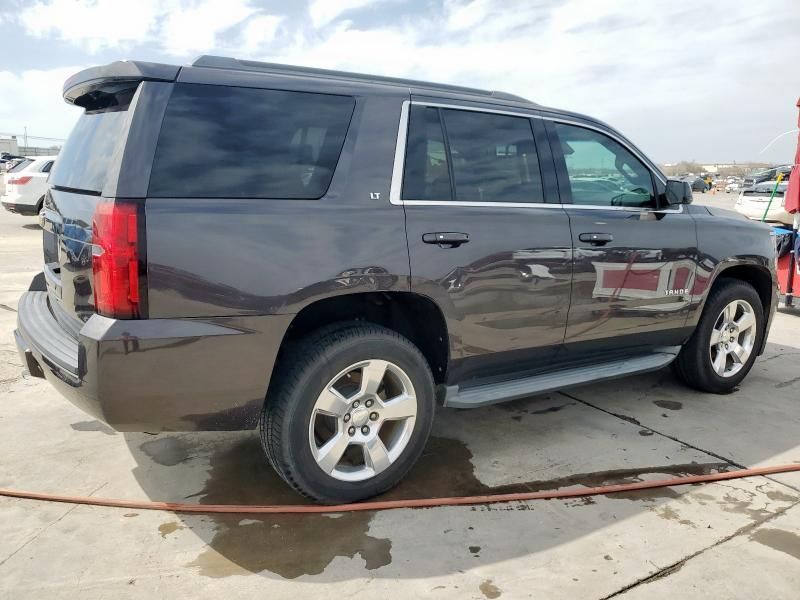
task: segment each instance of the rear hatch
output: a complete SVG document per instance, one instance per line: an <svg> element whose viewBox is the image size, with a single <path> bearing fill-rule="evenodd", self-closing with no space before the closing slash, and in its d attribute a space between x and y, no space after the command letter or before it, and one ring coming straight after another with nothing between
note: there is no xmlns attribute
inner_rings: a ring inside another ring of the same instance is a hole
<svg viewBox="0 0 800 600"><path fill-rule="evenodd" d="M142 132L132 127L136 107L143 103L142 111L149 117L147 105L142 96L147 85L160 85L151 82L172 81L177 74L178 67L145 63L121 62L84 71L69 79L64 86L64 98L69 103L81 107L83 111L52 169L40 221L43 231L44 274L50 310L63 328L76 337L84 322L97 311L95 293L97 287L93 268L103 251L93 244L93 220L99 215L108 215L107 207L122 202L119 197L124 195L127 203L144 202L149 168L147 153L141 151L141 135L131 149L130 139ZM128 171L134 183L122 181L127 161L135 165ZM142 316L135 313L124 318ZM139 153L131 158L132 150Z"/></svg>

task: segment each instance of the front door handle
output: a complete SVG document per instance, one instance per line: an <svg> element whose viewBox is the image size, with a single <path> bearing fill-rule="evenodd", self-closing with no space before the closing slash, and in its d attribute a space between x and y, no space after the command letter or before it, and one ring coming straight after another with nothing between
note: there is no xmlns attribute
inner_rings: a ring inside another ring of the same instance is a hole
<svg viewBox="0 0 800 600"><path fill-rule="evenodd" d="M581 233L579 236L579 241L589 243L593 245L603 245L612 241L614 236L608 233L590 232L592 233Z"/></svg>
<svg viewBox="0 0 800 600"><path fill-rule="evenodd" d="M453 232L433 232L423 234L422 238L424 243L429 244L436 244L443 248L455 248L465 243L469 243L469 236L467 233Z"/></svg>

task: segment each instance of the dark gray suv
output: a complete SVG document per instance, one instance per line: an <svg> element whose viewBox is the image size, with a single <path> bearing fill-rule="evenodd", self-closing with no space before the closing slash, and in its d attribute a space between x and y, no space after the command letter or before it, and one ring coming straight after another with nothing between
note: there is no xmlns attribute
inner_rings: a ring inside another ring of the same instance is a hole
<svg viewBox="0 0 800 600"><path fill-rule="evenodd" d="M506 93L206 56L185 67L124 61L80 72L64 84L64 99L84 111L54 167L42 214L44 270L20 301L16 341L30 373L47 379L72 402L120 431L235 430L260 427L265 454L278 473L298 491L320 502L347 502L379 494L400 480L421 454L432 426L435 406L470 408L672 365L680 378L702 391L727 392L743 379L762 350L776 302L773 243L766 227L724 211L691 205L691 193L683 182L669 181L625 136L594 118L544 107Z"/></svg>

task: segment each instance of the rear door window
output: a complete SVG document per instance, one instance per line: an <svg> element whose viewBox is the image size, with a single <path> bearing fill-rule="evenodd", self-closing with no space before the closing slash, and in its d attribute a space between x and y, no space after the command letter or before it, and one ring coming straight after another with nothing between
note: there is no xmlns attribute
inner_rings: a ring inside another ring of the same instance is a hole
<svg viewBox="0 0 800 600"><path fill-rule="evenodd" d="M338 161L355 104L353 97L300 92L192 84L176 84L167 108L156 150L149 187L149 197L315 199L326 194Z"/></svg>
<svg viewBox="0 0 800 600"><path fill-rule="evenodd" d="M489 202L538 203L544 201L539 162L529 118L492 113L411 105L402 194L403 200L455 200L461 202Z"/></svg>
<svg viewBox="0 0 800 600"><path fill-rule="evenodd" d="M540 169L530 122L528 118L496 114L446 109L442 111L453 170L456 201L469 201L527 203L539 203L544 202Z"/></svg>

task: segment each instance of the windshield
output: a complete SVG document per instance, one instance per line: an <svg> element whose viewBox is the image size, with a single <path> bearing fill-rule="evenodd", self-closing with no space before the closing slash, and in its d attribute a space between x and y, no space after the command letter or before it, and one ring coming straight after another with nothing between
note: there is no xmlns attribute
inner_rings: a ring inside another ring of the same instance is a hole
<svg viewBox="0 0 800 600"><path fill-rule="evenodd" d="M24 159L15 166L8 171L10 173L15 173L21 171L34 162L32 159Z"/></svg>

